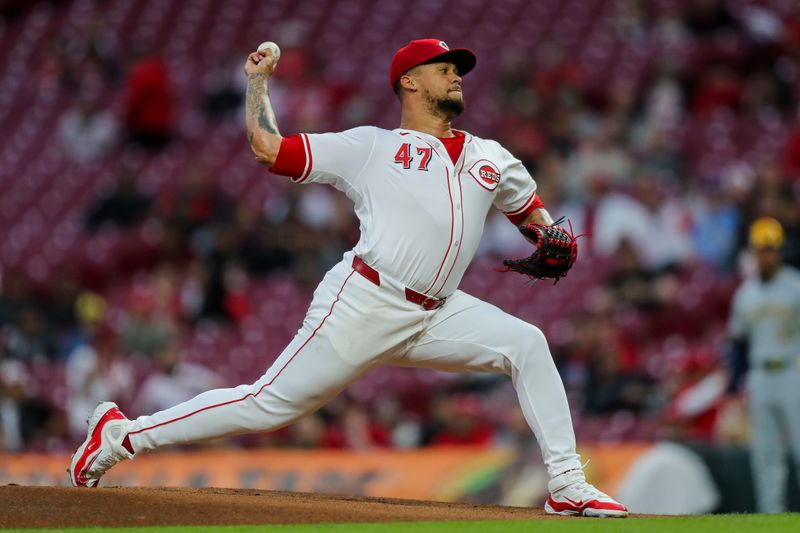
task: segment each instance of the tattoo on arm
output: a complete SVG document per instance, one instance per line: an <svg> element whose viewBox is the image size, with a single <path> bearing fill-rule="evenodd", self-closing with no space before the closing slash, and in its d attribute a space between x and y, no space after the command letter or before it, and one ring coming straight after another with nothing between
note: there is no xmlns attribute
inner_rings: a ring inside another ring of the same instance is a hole
<svg viewBox="0 0 800 533"><path fill-rule="evenodd" d="M547 210L543 208L538 208L533 211L523 222L523 224L533 223L538 224L548 225L552 225L554 221L553 219Z"/></svg>
<svg viewBox="0 0 800 533"><path fill-rule="evenodd" d="M256 127L272 134L279 135L277 123L269 98L268 79L266 75L260 73L252 74L248 77L246 104L247 128L248 141L252 144Z"/></svg>

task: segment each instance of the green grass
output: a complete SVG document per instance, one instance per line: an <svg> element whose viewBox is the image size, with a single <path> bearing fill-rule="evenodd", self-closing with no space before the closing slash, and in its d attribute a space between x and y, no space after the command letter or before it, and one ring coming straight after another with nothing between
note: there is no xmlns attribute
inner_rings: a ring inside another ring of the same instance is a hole
<svg viewBox="0 0 800 533"><path fill-rule="evenodd" d="M128 528L106 528L42 529L34 530L38 533L61 531L94 533L112 531L123 533L133 533L153 531L160 533L201 533L221 531L228 533L309 533L313 532L354 533L467 533L564 532L586 531L591 533L620 532L655 533L670 533L674 531L690 531L694 533L717 532L731 533L768 531L777 533L784 532L800 531L800 513L789 513L780 515L721 515L690 517L655 517L628 519L599 519L579 518L559 520L518 521L426 522L392 523L287 525L258 526L192 527ZM30 529L2 530L31 533Z"/></svg>

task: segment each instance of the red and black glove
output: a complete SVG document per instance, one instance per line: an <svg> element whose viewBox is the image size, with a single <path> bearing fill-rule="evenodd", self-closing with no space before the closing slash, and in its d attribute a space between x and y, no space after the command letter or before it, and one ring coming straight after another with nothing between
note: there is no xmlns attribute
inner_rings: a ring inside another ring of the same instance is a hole
<svg viewBox="0 0 800 533"><path fill-rule="evenodd" d="M503 263L507 270L518 272L537 279L553 279L557 282L566 275L577 259L578 248L576 237L557 225L563 218L551 225L533 224L523 224L518 227L519 231L537 247L534 253L528 257L519 259L506 259Z"/></svg>

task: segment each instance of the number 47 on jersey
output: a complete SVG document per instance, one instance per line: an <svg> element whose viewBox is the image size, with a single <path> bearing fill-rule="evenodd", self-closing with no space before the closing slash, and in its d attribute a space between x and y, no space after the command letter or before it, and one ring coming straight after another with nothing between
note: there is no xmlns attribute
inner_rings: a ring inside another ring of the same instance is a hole
<svg viewBox="0 0 800 533"><path fill-rule="evenodd" d="M395 155L394 163L398 164L402 164L404 169L410 169L412 163L416 157L412 155L412 147L410 143L403 143ZM418 164L418 170L427 171L432 154L432 148L428 147L416 147L416 155L421 157Z"/></svg>

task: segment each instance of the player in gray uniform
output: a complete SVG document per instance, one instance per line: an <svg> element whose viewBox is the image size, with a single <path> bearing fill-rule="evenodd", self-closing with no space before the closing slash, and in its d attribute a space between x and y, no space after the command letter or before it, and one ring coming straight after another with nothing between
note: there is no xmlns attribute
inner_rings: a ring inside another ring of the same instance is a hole
<svg viewBox="0 0 800 533"><path fill-rule="evenodd" d="M787 477L786 450L787 440L800 479L800 271L782 263L780 248L784 240L783 228L777 220L763 216L750 227L749 241L757 262L758 275L742 283L734 297L730 324L732 373L729 393L735 393L746 372L751 432L751 462L758 512L778 513L786 511L786 493Z"/></svg>

